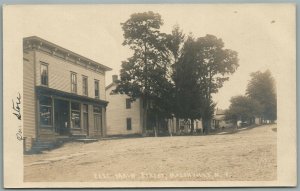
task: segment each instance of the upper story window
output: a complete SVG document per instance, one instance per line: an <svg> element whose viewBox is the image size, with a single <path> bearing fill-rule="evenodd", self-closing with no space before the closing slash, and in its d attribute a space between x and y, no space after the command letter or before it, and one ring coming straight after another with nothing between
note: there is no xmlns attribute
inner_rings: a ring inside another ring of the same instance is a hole
<svg viewBox="0 0 300 191"><path fill-rule="evenodd" d="M83 95L88 96L88 77L87 76L83 76L82 79L82 85Z"/></svg>
<svg viewBox="0 0 300 191"><path fill-rule="evenodd" d="M126 100L126 109L130 109L131 107L131 101L128 97Z"/></svg>
<svg viewBox="0 0 300 191"><path fill-rule="evenodd" d="M95 80L94 83L95 88L94 86L95 89L95 98L99 98L99 80Z"/></svg>
<svg viewBox="0 0 300 191"><path fill-rule="evenodd" d="M48 64L44 63L41 63L41 68L40 66L41 70L41 85L48 86Z"/></svg>
<svg viewBox="0 0 300 191"><path fill-rule="evenodd" d="M71 92L73 93L77 93L77 74L73 72L71 72Z"/></svg>

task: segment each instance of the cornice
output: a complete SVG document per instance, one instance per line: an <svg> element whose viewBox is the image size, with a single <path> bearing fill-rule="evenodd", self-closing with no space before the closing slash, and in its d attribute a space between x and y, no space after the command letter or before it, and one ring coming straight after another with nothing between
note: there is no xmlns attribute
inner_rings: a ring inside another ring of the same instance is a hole
<svg viewBox="0 0 300 191"><path fill-rule="evenodd" d="M23 49L24 51L29 50L37 50L46 53L50 55L64 60L75 64L85 68L90 69L96 72L101 73L112 70L112 69L106 66L87 58L69 50L61 47L55 44L36 36L31 36L33 37L27 37L23 39Z"/></svg>

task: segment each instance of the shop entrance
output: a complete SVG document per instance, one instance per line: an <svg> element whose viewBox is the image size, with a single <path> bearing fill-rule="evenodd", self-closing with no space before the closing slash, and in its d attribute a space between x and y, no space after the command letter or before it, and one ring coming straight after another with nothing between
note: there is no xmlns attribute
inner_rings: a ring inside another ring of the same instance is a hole
<svg viewBox="0 0 300 191"><path fill-rule="evenodd" d="M55 132L59 134L60 135L69 135L70 133L70 109L69 102L64 100L55 99L54 103L54 107L55 119L54 117L55 125Z"/></svg>

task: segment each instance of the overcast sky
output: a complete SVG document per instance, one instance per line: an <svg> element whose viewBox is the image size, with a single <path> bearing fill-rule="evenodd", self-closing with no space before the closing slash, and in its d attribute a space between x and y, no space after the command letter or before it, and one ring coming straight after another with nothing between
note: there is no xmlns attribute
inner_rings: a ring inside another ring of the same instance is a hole
<svg viewBox="0 0 300 191"><path fill-rule="evenodd" d="M186 34L193 33L194 37L199 37L211 34L223 39L226 48L237 51L239 55L239 62L240 66L214 97L218 108L226 109L229 105L229 101L232 96L244 94L249 78L249 74L258 70L263 71L269 68L277 81L278 65L282 65L288 62L294 62L294 52L287 48L294 41L293 10L291 6L273 5L231 5L116 5L112 7L108 5L60 6L33 6L20 9L15 16L21 19L22 24L20 28L16 28L16 30L22 30L23 37L34 36L38 36L84 56L94 60L112 68L112 71L106 73L106 86L111 82L111 75L119 73L121 62L131 56L130 48L121 46L123 39L123 33L120 24L128 19L132 13L149 11L153 11L161 14L164 24L162 28L163 32L170 33L174 25L178 24Z"/></svg>

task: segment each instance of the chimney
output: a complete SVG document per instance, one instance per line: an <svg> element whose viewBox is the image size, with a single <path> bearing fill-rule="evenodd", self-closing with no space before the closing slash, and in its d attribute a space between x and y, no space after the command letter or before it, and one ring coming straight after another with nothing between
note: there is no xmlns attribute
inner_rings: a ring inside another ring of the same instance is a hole
<svg viewBox="0 0 300 191"><path fill-rule="evenodd" d="M112 82L115 83L116 83L118 79L118 75L112 75Z"/></svg>

